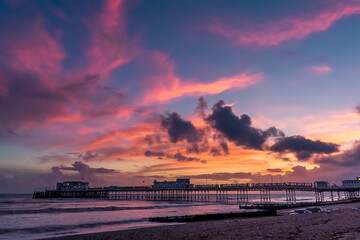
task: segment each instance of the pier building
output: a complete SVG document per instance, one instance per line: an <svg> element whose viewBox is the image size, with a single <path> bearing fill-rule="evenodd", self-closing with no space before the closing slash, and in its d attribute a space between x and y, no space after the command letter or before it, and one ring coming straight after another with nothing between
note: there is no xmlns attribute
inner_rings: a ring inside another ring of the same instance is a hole
<svg viewBox="0 0 360 240"><path fill-rule="evenodd" d="M190 179L186 178L179 178L175 180L177 181L168 181L158 182L156 179L153 183L152 188L155 189L193 189L194 187L194 185L190 183Z"/></svg>
<svg viewBox="0 0 360 240"><path fill-rule="evenodd" d="M343 187L360 187L360 177L355 178L357 179L348 180L344 180L342 181Z"/></svg>
<svg viewBox="0 0 360 240"><path fill-rule="evenodd" d="M62 183L58 182L56 185L56 190L59 191L84 191L89 189L88 184L89 184L88 182L74 181L67 181Z"/></svg>
<svg viewBox="0 0 360 240"><path fill-rule="evenodd" d="M326 181L315 181L314 183L314 187L317 188L325 188L329 187L329 183Z"/></svg>

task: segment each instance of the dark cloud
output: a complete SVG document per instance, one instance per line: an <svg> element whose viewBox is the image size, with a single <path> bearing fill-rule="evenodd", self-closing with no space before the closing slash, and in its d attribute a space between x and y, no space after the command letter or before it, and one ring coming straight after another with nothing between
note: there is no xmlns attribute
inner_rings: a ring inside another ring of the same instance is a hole
<svg viewBox="0 0 360 240"><path fill-rule="evenodd" d="M306 160L310 158L314 154L328 154L340 151L339 150L339 145L332 143L328 143L320 141L319 140L315 141L308 139L302 136L292 136L290 137L278 138L276 143L270 147L270 151L281 153L292 152L290 153L295 153L298 160Z"/></svg>
<svg viewBox="0 0 360 240"><path fill-rule="evenodd" d="M198 99L198 103L196 108L195 109L195 113L199 115L201 117L205 119L206 115L205 110L208 107L206 102L203 96L202 96Z"/></svg>
<svg viewBox="0 0 360 240"><path fill-rule="evenodd" d="M358 105L357 107L356 105L356 110L359 115L360 113L360 105Z"/></svg>
<svg viewBox="0 0 360 240"><path fill-rule="evenodd" d="M99 74L90 74L86 75L78 81L76 82L71 83L60 88L60 90L66 92L71 93L71 95L76 95L78 96L84 94L86 95L87 92L98 85L98 83L100 80L101 79Z"/></svg>
<svg viewBox="0 0 360 240"><path fill-rule="evenodd" d="M82 115L90 117L100 117L104 116L117 114L120 106L124 105L124 100L126 100L125 94L118 91L110 87L106 86L101 86L101 76L98 74L87 74L81 78L73 80L74 82L69 84L62 87L59 91L65 94L69 98L73 105L75 105L81 113Z"/></svg>
<svg viewBox="0 0 360 240"><path fill-rule="evenodd" d="M279 129L278 129L275 127L271 127L266 130L267 131L262 131L263 134L266 138L271 137L283 137L285 136L284 132Z"/></svg>
<svg viewBox="0 0 360 240"><path fill-rule="evenodd" d="M199 158L193 157L184 156L182 153L178 152L175 154L165 154L165 153L161 151L157 152L148 150L143 154L147 157L157 157L160 159L163 157L174 159L177 161L184 162L189 162L196 161L204 163L206 163L206 161Z"/></svg>
<svg viewBox="0 0 360 240"><path fill-rule="evenodd" d="M165 153L161 151L157 152L152 151L148 150L146 150L144 154L146 157L151 157L155 156L160 158L165 156Z"/></svg>
<svg viewBox="0 0 360 240"><path fill-rule="evenodd" d="M79 156L82 160L87 161L91 161L97 159L99 156L99 154L95 152L87 151L88 152L81 153Z"/></svg>
<svg viewBox="0 0 360 240"><path fill-rule="evenodd" d="M119 173L117 170L104 168L92 168L88 165L79 161L77 161L72 164L72 167L64 167L64 166L57 168L60 170L74 171L79 172L82 178L87 179L92 175L95 174L106 174Z"/></svg>
<svg viewBox="0 0 360 240"><path fill-rule="evenodd" d="M116 114L124 105L125 95L112 88L100 85L101 83L99 75L87 75L74 79L68 79L62 82L72 82L65 85L59 86L50 83L46 80L32 74L9 70L1 73L0 84L4 90L0 92L0 134L5 136L7 129L11 129L15 131L20 127L29 123L34 123L41 124L50 119L67 116L72 113L79 114L88 117L99 117Z"/></svg>
<svg viewBox="0 0 360 240"><path fill-rule="evenodd" d="M273 168L271 169L267 169L267 171L275 173L279 173L282 172L282 169L278 168Z"/></svg>
<svg viewBox="0 0 360 240"><path fill-rule="evenodd" d="M224 155L228 155L229 153L229 149L227 143L225 141L221 141L220 143L220 147L221 147L224 153Z"/></svg>
<svg viewBox="0 0 360 240"><path fill-rule="evenodd" d="M174 159L181 162L197 161L202 161L198 158L194 157L188 157L183 155L179 152L175 154L171 157Z"/></svg>
<svg viewBox="0 0 360 240"><path fill-rule="evenodd" d="M117 156L125 153L132 150L131 148L125 149L126 148L114 147L110 147L108 148L100 148L95 151L97 152L89 151L84 152L80 152L56 153L52 153L36 158L41 162L69 162L81 160L88 162L92 161L113 160L117 160L121 161L124 160L118 157Z"/></svg>
<svg viewBox="0 0 360 240"><path fill-rule="evenodd" d="M187 152L190 153L194 153L199 154L200 152L199 145L196 143L192 143L191 145L187 147Z"/></svg>
<svg viewBox="0 0 360 240"><path fill-rule="evenodd" d="M180 141L185 140L190 143L197 142L201 141L204 134L203 130L196 129L193 124L189 121L183 120L178 114L174 112L175 113L169 114L165 117L162 118L161 123L162 126L167 129L169 137L171 142L176 143Z"/></svg>
<svg viewBox="0 0 360 240"><path fill-rule="evenodd" d="M325 164L334 166L347 167L352 167L359 166L360 164L360 141L357 141L352 148L339 154L337 154L333 156L325 156L319 157L315 159L315 163L321 164L321 165Z"/></svg>
<svg viewBox="0 0 360 240"><path fill-rule="evenodd" d="M221 154L219 149L213 147L212 149L211 147L210 154L211 152L212 156L217 157L217 156L221 156L223 154Z"/></svg>
<svg viewBox="0 0 360 240"><path fill-rule="evenodd" d="M237 145L252 149L262 150L262 147L268 137L275 136L284 136L283 132L279 130L274 127L272 127L265 131L252 127L251 118L247 115L243 113L240 118L233 113L231 107L225 105L224 101L220 100L219 102L214 105L212 109L212 113L208 116L207 120L211 125L215 129L220 132L229 140L233 142Z"/></svg>
<svg viewBox="0 0 360 240"><path fill-rule="evenodd" d="M161 143L161 139L159 135L151 134L149 134L145 136L144 140L148 145L149 146L153 146L151 145L156 144Z"/></svg>
<svg viewBox="0 0 360 240"><path fill-rule="evenodd" d="M189 146L187 148L187 152L190 153L194 153L198 154L200 153L207 152L209 149L209 145L207 139L208 138L204 138L204 141L200 143L193 143Z"/></svg>
<svg viewBox="0 0 360 240"><path fill-rule="evenodd" d="M5 95L0 93L0 124L1 132L9 128L16 129L23 124L29 122L42 123L48 119L61 115L65 115L67 111L65 106L68 102L68 99L62 94L50 89L46 83L33 75L19 72L15 73L4 73L4 79L0 79L0 84L4 84L6 91Z"/></svg>

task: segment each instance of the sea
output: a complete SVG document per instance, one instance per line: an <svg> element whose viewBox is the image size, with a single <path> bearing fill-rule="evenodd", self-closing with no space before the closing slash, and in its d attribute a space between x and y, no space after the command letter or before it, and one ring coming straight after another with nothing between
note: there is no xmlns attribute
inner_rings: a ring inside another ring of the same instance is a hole
<svg viewBox="0 0 360 240"><path fill-rule="evenodd" d="M90 199L63 198L59 199L33 199L31 194L0 194L0 239L35 239L50 238L69 235L111 231L149 227L175 223L165 223L149 222L148 217L178 216L200 214L232 212L245 211L239 209L239 204L236 200L236 195L229 194L229 202L223 203L214 201L206 202L187 202L124 200ZM314 193L305 193L297 193L297 201L314 201ZM273 202L286 202L285 196L283 193L271 194ZM255 202L259 201L259 194L249 194L249 202ZM210 195L211 201L216 199L215 194Z"/></svg>

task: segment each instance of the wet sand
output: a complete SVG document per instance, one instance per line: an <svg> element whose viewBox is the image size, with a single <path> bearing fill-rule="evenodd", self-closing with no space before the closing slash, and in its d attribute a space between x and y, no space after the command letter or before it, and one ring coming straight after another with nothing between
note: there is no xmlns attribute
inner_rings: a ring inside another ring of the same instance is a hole
<svg viewBox="0 0 360 240"><path fill-rule="evenodd" d="M279 216L254 218L238 218L215 221L194 222L190 223L137 229L98 233L60 237L55 239L62 240L106 240L127 240L134 239L149 240L156 239L185 240L224 239L228 240L233 239L318 239L360 239L360 210L355 208L360 208L360 203L350 203L348 204L323 206L323 208L334 210L330 213L318 213L290 215L291 210L282 210L278 211Z"/></svg>

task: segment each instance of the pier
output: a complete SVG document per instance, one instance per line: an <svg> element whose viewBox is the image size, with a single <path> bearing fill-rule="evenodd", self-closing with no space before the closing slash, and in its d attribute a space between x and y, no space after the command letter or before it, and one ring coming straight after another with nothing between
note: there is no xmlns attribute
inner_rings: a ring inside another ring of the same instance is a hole
<svg viewBox="0 0 360 240"><path fill-rule="evenodd" d="M173 188L156 188L148 186L102 188L79 190L50 190L39 192L34 192L33 198L94 198L120 200L136 200L159 201L178 201L182 202L186 201L201 202L215 201L222 202L228 202L230 198L229 195L232 194L232 199L239 203L244 202L249 202L249 193L259 193L261 203L271 203L271 192L284 192L286 197L286 203L297 203L296 192L313 192L317 203L325 201L325 192L329 195L332 202L350 199L354 199L360 197L360 187L318 187L311 183L287 182L289 183L260 183L238 184L231 184L195 185L173 186Z"/></svg>

